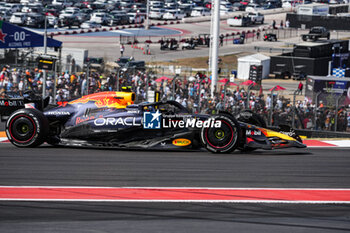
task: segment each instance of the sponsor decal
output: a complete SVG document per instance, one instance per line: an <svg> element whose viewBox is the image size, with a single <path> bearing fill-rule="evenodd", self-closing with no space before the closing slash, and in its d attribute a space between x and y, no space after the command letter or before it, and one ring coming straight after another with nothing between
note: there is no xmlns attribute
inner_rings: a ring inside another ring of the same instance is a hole
<svg viewBox="0 0 350 233"><path fill-rule="evenodd" d="M178 138L180 139L174 139L172 142L173 145L178 146L187 146L191 144L191 141L188 139L182 138Z"/></svg>
<svg viewBox="0 0 350 233"><path fill-rule="evenodd" d="M25 108L28 108L35 109L35 108L34 104L28 103L30 104L25 104Z"/></svg>
<svg viewBox="0 0 350 233"><path fill-rule="evenodd" d="M77 125L81 123L86 122L86 121L95 119L95 117L93 116L89 116L91 117L77 117L76 120L75 124Z"/></svg>
<svg viewBox="0 0 350 233"><path fill-rule="evenodd" d="M246 119L250 118L250 116L251 118L253 114L250 112L243 112L239 114L241 115L240 116Z"/></svg>
<svg viewBox="0 0 350 233"><path fill-rule="evenodd" d="M128 110L127 113L138 114L140 112L137 110Z"/></svg>
<svg viewBox="0 0 350 233"><path fill-rule="evenodd" d="M64 107L69 103L66 101L62 101L64 102L57 102L59 108L60 107Z"/></svg>
<svg viewBox="0 0 350 233"><path fill-rule="evenodd" d="M141 126L141 123L137 122L137 119L134 117L127 117L123 118L98 118L94 120L94 125L97 126Z"/></svg>
<svg viewBox="0 0 350 233"><path fill-rule="evenodd" d="M164 117L163 122L163 128L220 128L221 126L221 121L216 120L211 118L203 121L203 120L198 119L194 118L188 118L176 120L172 119L165 119Z"/></svg>
<svg viewBox="0 0 350 233"><path fill-rule="evenodd" d="M19 100L0 100L0 106L4 106L8 107L9 106L20 107L24 106L24 102Z"/></svg>
<svg viewBox="0 0 350 233"><path fill-rule="evenodd" d="M161 114L158 109L156 112L144 112L143 117L143 128L146 129L160 129L161 127Z"/></svg>
<svg viewBox="0 0 350 233"><path fill-rule="evenodd" d="M295 136L295 132L291 131L288 132L284 131L279 131L279 133L292 137Z"/></svg>
<svg viewBox="0 0 350 233"><path fill-rule="evenodd" d="M194 118L188 115L164 115L162 116L158 109L157 112L144 112L143 119L143 128L146 129L159 129L164 128L162 129L173 128L220 128L221 126L221 121L210 118L205 120L197 119L199 118Z"/></svg>
<svg viewBox="0 0 350 233"><path fill-rule="evenodd" d="M211 118L204 120L203 120L196 118L191 117L193 116L187 115L177 115L179 114L171 115L162 115L160 114L158 109L157 112L144 112L143 125L144 129L157 129L164 128L162 129L173 128L220 128L221 126L221 121Z"/></svg>
<svg viewBox="0 0 350 233"><path fill-rule="evenodd" d="M258 136L262 135L262 132L258 130L246 130L246 135L249 136Z"/></svg>
<svg viewBox="0 0 350 233"><path fill-rule="evenodd" d="M69 116L70 114L70 112L64 111L53 111L51 112L46 112L45 115L56 115L65 116Z"/></svg>

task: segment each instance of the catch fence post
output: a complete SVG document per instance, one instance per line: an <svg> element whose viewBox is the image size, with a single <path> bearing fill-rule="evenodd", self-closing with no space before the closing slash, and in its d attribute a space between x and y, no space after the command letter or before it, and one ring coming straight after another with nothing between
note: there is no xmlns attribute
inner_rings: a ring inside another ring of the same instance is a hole
<svg viewBox="0 0 350 233"><path fill-rule="evenodd" d="M87 88L86 86L87 90L86 89L87 96L89 93L89 77L90 69L89 71L90 67L90 62L88 62L87 67L86 78L86 82ZM120 86L118 85L119 79L119 74L117 77L117 82L118 80L117 85Z"/></svg>
<svg viewBox="0 0 350 233"><path fill-rule="evenodd" d="M337 127L338 115L339 101L342 96L341 94L336 100L336 104L335 115L335 124L334 131L337 131Z"/></svg>
<svg viewBox="0 0 350 233"><path fill-rule="evenodd" d="M316 124L317 118L316 120L317 116L317 110L318 102L318 98L321 93L322 92L318 92L316 95L315 102L314 117L314 130L316 130Z"/></svg>
<svg viewBox="0 0 350 233"><path fill-rule="evenodd" d="M251 84L248 86L247 95L247 106L246 104L247 107L245 108L249 109L249 104L250 94L251 88L256 84Z"/></svg>
<svg viewBox="0 0 350 233"><path fill-rule="evenodd" d="M294 130L295 124L295 119L296 103L296 94L298 91L297 89L295 92L294 90L293 99L292 114L292 127Z"/></svg>
<svg viewBox="0 0 350 233"><path fill-rule="evenodd" d="M53 98L51 103L54 104L56 104L56 99L55 99L56 97L57 89L56 85L57 81L57 60L55 61L54 76L54 85Z"/></svg>
<svg viewBox="0 0 350 233"><path fill-rule="evenodd" d="M271 92L271 96L270 100L271 98L270 102L271 100L270 109L269 124L271 126L272 126L272 122L273 116L272 118L274 106L274 98L273 94L274 90L273 88Z"/></svg>

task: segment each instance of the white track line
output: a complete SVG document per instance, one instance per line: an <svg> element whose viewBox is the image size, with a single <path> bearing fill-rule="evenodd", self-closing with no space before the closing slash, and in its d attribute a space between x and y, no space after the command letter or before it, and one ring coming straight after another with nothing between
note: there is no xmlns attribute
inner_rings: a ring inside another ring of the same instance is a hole
<svg viewBox="0 0 350 233"><path fill-rule="evenodd" d="M246 187L248 188L240 187L235 188L233 187L228 188L222 187L129 187L131 186L126 187L120 186L122 187L112 187L90 186L0 186L0 190L2 188L42 188L46 189L62 188L83 189L162 189L166 190L177 189L182 189L215 190L312 190L310 191L315 190L316 191L321 190L333 191L331 190L340 191L349 191L350 189L350 188L272 188L256 187L258 188L252 187Z"/></svg>
<svg viewBox="0 0 350 233"><path fill-rule="evenodd" d="M350 201L292 201L270 200L160 200L153 200L155 199L147 200L140 200L136 199L124 200L110 200L106 199L102 200L98 199L61 199L19 199L3 198L5 199L0 199L0 201L22 201L45 202L139 202L144 203L148 202L161 203L169 203L167 202L176 203L252 203L261 204L265 203L278 204L350 204Z"/></svg>

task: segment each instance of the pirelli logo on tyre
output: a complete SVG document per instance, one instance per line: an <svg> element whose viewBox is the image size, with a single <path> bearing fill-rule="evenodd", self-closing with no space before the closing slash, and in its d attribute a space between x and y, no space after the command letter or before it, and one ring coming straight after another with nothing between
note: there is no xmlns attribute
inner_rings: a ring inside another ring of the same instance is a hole
<svg viewBox="0 0 350 233"><path fill-rule="evenodd" d="M182 138L178 138L180 139L174 139L172 142L173 145L178 146L187 146L191 144L191 141L188 139Z"/></svg>

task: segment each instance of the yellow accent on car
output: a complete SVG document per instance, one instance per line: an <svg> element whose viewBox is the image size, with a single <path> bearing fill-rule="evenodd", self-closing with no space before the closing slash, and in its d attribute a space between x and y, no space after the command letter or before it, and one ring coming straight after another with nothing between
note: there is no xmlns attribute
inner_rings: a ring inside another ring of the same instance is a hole
<svg viewBox="0 0 350 233"><path fill-rule="evenodd" d="M188 139L182 138L178 138L180 139L174 139L172 142L173 145L178 146L187 146L191 144L191 141Z"/></svg>
<svg viewBox="0 0 350 233"><path fill-rule="evenodd" d="M266 137L278 137L282 139L291 141L295 141L297 140L285 134L280 133L275 131L263 128L259 128L257 129L261 130Z"/></svg>

